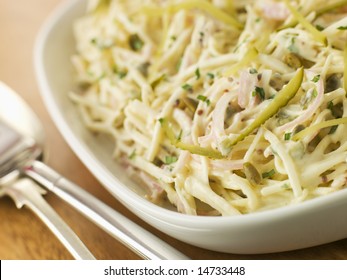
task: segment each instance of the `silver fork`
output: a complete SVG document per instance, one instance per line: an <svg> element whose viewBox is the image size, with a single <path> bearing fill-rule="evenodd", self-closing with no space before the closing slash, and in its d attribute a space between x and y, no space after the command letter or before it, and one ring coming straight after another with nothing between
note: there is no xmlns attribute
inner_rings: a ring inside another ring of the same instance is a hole
<svg viewBox="0 0 347 280"><path fill-rule="evenodd" d="M48 227L69 251L75 259L95 259L94 257L79 238L46 201L42 197L46 192L32 180L27 178L20 178L21 175L18 166L23 160L29 157L33 149L35 142L29 138L23 138L15 131L10 128L4 123L0 121L0 196L10 196L14 201L17 207L21 208L25 205L31 209Z"/></svg>
<svg viewBox="0 0 347 280"><path fill-rule="evenodd" d="M31 209L48 227L68 250L75 259L84 260L94 260L95 258L79 238L47 202L43 199L42 195L46 193L43 189L36 184L33 180L26 178L17 179L18 175L16 171L13 173L8 175L0 180L0 196L4 196L6 195L12 198L16 204L17 208L21 208L25 205Z"/></svg>
<svg viewBox="0 0 347 280"><path fill-rule="evenodd" d="M44 134L42 126L39 120L23 100L12 90L0 81L0 188L2 187L6 194L12 194L15 189L17 192L19 188L8 185L8 189L3 187L4 178L11 174L16 174L22 176L29 177L39 184L47 190L55 194L112 236L117 239L140 256L146 259L158 260L169 259L187 259L189 258L153 234L147 231L113 209L75 184L66 179L39 160L43 157L44 143ZM29 191L23 191L22 195L26 196L28 206L35 205L28 202L32 199ZM59 227L55 227L54 231L56 234ZM36 195L34 203L36 203L38 199ZM71 245L66 247L71 250ZM66 233L60 231L60 235ZM81 247L79 242L76 246ZM75 257L80 258L79 254ZM45 222L50 219L44 219Z"/></svg>

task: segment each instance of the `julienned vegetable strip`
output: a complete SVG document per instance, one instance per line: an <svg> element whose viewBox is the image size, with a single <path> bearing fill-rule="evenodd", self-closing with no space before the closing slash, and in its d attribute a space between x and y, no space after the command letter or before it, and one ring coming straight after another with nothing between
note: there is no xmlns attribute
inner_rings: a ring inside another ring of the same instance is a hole
<svg viewBox="0 0 347 280"><path fill-rule="evenodd" d="M300 23L281 0L249 0L245 1L227 0L85 0L89 3L87 13L79 18L74 25L76 50L71 59L75 69L76 92L69 93L87 129L94 133L109 135L114 143L109 155L126 167L125 172L146 188L146 197L161 205L169 203L180 212L191 215L222 215L247 214L276 208L324 196L347 187L344 177L346 172L347 132L347 81L347 53L344 35L346 36L347 0L287 0L316 31ZM319 30L328 40L328 46L322 45ZM278 32L280 23L293 27ZM234 27L231 18L238 21L239 30ZM227 15L221 20L220 13Z"/></svg>
<svg viewBox="0 0 347 280"><path fill-rule="evenodd" d="M245 55L242 60L235 64L228 70L224 73L222 74L226 77L230 76L234 74L241 69L246 66L251 62L256 59L257 55L258 57L258 52L256 48L252 47Z"/></svg>
<svg viewBox="0 0 347 280"><path fill-rule="evenodd" d="M175 13L181 10L199 9L209 14L216 19L228 25L237 29L242 29L243 25L231 16L223 11L217 8L212 4L204 0L189 0L178 4L172 4L165 7L152 7L146 6L140 9L139 12L145 14L149 16L161 16L163 13L167 12L171 13Z"/></svg>
<svg viewBox="0 0 347 280"><path fill-rule="evenodd" d="M224 142L226 148L230 148L237 143L241 141L264 123L278 112L280 108L284 107L295 95L299 89L302 83L304 74L304 69L301 67L291 81L280 91L277 94L273 100L265 110L261 112L255 120L235 139L229 142L229 139Z"/></svg>
<svg viewBox="0 0 347 280"><path fill-rule="evenodd" d="M164 132L170 141L171 144L177 148L182 150L186 150L193 154L195 154L205 156L214 159L222 159L223 155L218 151L211 148L196 146L197 145L188 144L181 142L175 135L168 121L164 118L159 120L161 124L161 126Z"/></svg>
<svg viewBox="0 0 347 280"><path fill-rule="evenodd" d="M345 5L347 5L347 0L342 0L334 3L330 4L329 3L325 6L316 10L316 18L324 14L339 8ZM293 27L298 23L298 21L297 19L293 19L287 24L283 25L278 29L281 30Z"/></svg>
<svg viewBox="0 0 347 280"><path fill-rule="evenodd" d="M347 124L347 117L342 117L344 118L335 119L326 121L310 126L296 134L292 137L292 140L295 141L299 140L321 129L334 126L337 125L343 124Z"/></svg>
<svg viewBox="0 0 347 280"><path fill-rule="evenodd" d="M321 8L317 10L316 14L319 16L323 14L331 11L335 9L337 9L345 5L347 5L347 0L341 0L331 4L327 4L326 6Z"/></svg>
<svg viewBox="0 0 347 280"><path fill-rule="evenodd" d="M297 21L302 24L302 26L310 32L315 40L323 44L323 45L327 45L327 39L325 35L318 30L299 12L289 3L289 0L284 0L284 2L287 7Z"/></svg>

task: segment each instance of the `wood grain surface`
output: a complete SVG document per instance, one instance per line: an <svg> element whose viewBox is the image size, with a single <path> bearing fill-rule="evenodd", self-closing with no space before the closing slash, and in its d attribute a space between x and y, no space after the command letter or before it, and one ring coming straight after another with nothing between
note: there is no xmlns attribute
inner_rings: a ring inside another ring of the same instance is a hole
<svg viewBox="0 0 347 280"><path fill-rule="evenodd" d="M48 164L66 177L75 182L114 208L134 221L155 234L193 259L347 259L347 240L338 241L333 243L311 248L289 252L260 255L240 255L217 253L194 247L176 240L163 234L152 228L133 215L107 192L78 159L62 138L49 116L40 97L33 69L33 47L36 35L44 20L55 7L59 4L60 0L28 0L24 1L14 0L0 0L0 79L19 93L32 107L43 122L47 136L48 148ZM72 257L40 220L29 210L25 208L18 210L11 199L5 197L0 199L0 259L71 259ZM98 259L140 259L136 255L110 236L99 229L68 206L52 194L46 194L46 199L72 228Z"/></svg>

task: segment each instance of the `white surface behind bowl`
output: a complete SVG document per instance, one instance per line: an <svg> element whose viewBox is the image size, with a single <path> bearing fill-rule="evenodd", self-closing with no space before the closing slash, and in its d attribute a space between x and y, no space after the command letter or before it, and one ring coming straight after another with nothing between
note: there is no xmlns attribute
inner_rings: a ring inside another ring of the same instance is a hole
<svg viewBox="0 0 347 280"><path fill-rule="evenodd" d="M113 144L102 137L97 138L85 128L80 119L77 110L68 98L68 92L74 87L73 80L74 76L70 59L74 51L74 41L72 31L73 20L85 12L85 0L72 0L63 4L49 17L38 36L35 48L35 66L37 78L41 93L47 108L55 123L65 139L80 159L107 189L120 201L134 213L153 226L171 236L188 243L211 250L233 253L264 253L284 251L308 247L341 239L347 237L347 189L336 193L297 205L288 206L280 209L234 217L198 217L185 215L156 206L143 198L143 191L127 178L124 171L110 156Z"/></svg>

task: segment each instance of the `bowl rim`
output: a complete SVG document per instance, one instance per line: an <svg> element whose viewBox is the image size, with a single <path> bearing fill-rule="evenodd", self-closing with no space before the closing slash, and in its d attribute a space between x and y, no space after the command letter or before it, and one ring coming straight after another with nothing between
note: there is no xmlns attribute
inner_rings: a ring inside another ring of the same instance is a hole
<svg viewBox="0 0 347 280"><path fill-rule="evenodd" d="M70 9L83 4L86 0L65 0L50 14L41 27L35 41L34 50L34 66L36 78L40 91L41 96L49 113L60 133L71 148L78 157L89 170L103 185L110 192L128 208L130 204L143 212L144 215L150 215L174 222L178 225L187 226L187 225L199 228L206 228L206 226L213 228L223 228L227 226L232 227L236 225L260 224L266 221L272 221L291 217L323 207L327 207L347 201L347 189L342 189L330 194L294 204L272 209L240 215L232 216L194 216L175 212L157 205L141 197L117 180L116 176L112 175L102 164L95 164L100 162L94 157L92 152L85 146L80 144L81 142L66 122L61 111L54 100L54 94L51 90L45 70L43 54L48 40L52 31L56 28ZM115 183L115 178L117 184L121 189L120 194L110 185Z"/></svg>

